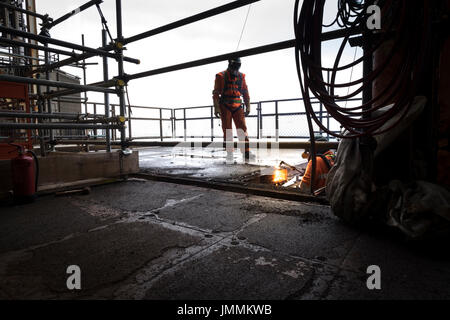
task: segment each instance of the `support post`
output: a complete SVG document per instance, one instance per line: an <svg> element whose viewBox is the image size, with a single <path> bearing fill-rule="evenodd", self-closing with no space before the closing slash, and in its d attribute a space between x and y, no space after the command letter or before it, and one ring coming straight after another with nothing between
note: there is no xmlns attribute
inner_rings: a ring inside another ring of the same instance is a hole
<svg viewBox="0 0 450 320"><path fill-rule="evenodd" d="M279 123L278 106L278 101L277 102L276 100L275 105L275 137L277 143L279 139Z"/></svg>
<svg viewBox="0 0 450 320"><path fill-rule="evenodd" d="M42 129L38 129L38 133L40 146L40 152L42 157L45 157L45 145L43 135L43 131ZM41 94L41 88L39 84L37 86L37 92L38 98L37 102L38 106L38 113L42 114L43 113L43 109L42 100L40 96ZM38 123L40 124L43 122L42 119L38 119ZM36 76L39 80L40 75L38 74Z"/></svg>
<svg viewBox="0 0 450 320"><path fill-rule="evenodd" d="M52 112L51 103L51 99L47 98L46 100L47 108L47 113L51 114ZM47 51L45 51L44 55L45 59L45 63L46 65L49 64L49 52ZM54 132L51 128L49 134L50 138L50 142L54 140ZM48 82L50 79L50 75L48 69L45 73L45 77ZM50 146L50 151L55 151L55 147L52 143ZM50 87L48 84L46 87L46 91L48 92L50 91ZM43 46L48 47L48 45L46 42ZM51 122L51 118L47 121Z"/></svg>
<svg viewBox="0 0 450 320"><path fill-rule="evenodd" d="M186 112L186 108L183 109L183 113L184 129L184 141L187 141L187 125Z"/></svg>
<svg viewBox="0 0 450 320"><path fill-rule="evenodd" d="M159 122L160 126L160 141L163 141L163 126L162 115L163 117L162 113L162 109L159 109L160 118Z"/></svg>
<svg viewBox="0 0 450 320"><path fill-rule="evenodd" d="M214 139L214 106L211 106L211 140L213 143Z"/></svg>
<svg viewBox="0 0 450 320"><path fill-rule="evenodd" d="M172 138L173 140L176 136L176 125L175 110L173 109L171 109L171 116L172 132Z"/></svg>
<svg viewBox="0 0 450 320"><path fill-rule="evenodd" d="M107 57L102 57L103 63L103 77L104 81L107 81L109 77L108 70L108 61ZM105 92L104 96L105 112L105 117L110 117L110 107L109 94ZM110 129L105 129L106 143L106 150L107 152L111 152L111 133ZM105 29L102 29L102 46L104 47L106 46L107 38L107 34Z"/></svg>
<svg viewBox="0 0 450 320"><path fill-rule="evenodd" d="M116 17L117 31L116 48L118 67L118 76L119 80L124 80L124 67L123 52L122 43L123 39L122 28L122 11L121 0L116 0ZM120 116L125 118L125 101L124 82L123 85L118 85L118 93L120 108ZM126 137L125 128L124 126L120 129L121 137L121 147L122 151L126 149Z"/></svg>
<svg viewBox="0 0 450 320"><path fill-rule="evenodd" d="M83 68L83 85L87 85L86 72L86 64L85 66L86 61L85 59L81 60L83 61L82 70ZM84 95L84 99L85 111L86 115L88 113L87 100L87 93L85 90ZM83 47L85 45L85 41L84 34L81 35L82 39L82 43Z"/></svg>
<svg viewBox="0 0 450 320"><path fill-rule="evenodd" d="M258 102L257 107L257 138L259 141L260 137L260 129L261 113L261 107L260 102Z"/></svg>

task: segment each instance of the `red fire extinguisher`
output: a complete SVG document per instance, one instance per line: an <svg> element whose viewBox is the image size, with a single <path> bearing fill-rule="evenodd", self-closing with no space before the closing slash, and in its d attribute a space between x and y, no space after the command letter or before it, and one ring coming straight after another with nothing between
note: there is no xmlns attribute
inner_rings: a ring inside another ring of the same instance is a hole
<svg viewBox="0 0 450 320"><path fill-rule="evenodd" d="M30 150L25 150L23 146L11 143L9 144L18 148L19 155L11 160L11 164L14 198L15 202L28 203L34 200L37 190L39 171L39 163L36 154Z"/></svg>

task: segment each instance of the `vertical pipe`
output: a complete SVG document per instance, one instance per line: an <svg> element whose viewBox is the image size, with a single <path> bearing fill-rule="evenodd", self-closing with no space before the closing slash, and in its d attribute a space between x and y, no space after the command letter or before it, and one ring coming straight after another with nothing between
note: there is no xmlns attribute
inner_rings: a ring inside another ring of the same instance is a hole
<svg viewBox="0 0 450 320"><path fill-rule="evenodd" d="M37 34L37 23L36 18L35 16L27 15L27 19L28 31L32 33ZM36 5L35 4L35 0L26 0L26 8L27 10L35 12ZM36 58L38 58L38 50L34 49L30 49L30 56ZM36 65L38 64L38 60L31 59L31 64ZM27 41L32 44L37 44L37 41L30 39Z"/></svg>
<svg viewBox="0 0 450 320"><path fill-rule="evenodd" d="M276 142L278 142L279 138L279 124L278 107L278 101L275 101L275 134Z"/></svg>
<svg viewBox="0 0 450 320"><path fill-rule="evenodd" d="M57 112L61 112L61 100L59 96L56 98L57 104ZM58 130L57 134L62 135L68 134L66 130L62 131L63 130ZM59 74L57 71L55 75L56 77L56 81L60 81ZM69 131L69 135L73 134L72 133L72 131L70 128ZM77 132L76 130L77 134L79 134L78 130Z"/></svg>
<svg viewBox="0 0 450 320"><path fill-rule="evenodd" d="M184 141L187 141L187 127L186 112L186 108L183 109L183 113L184 129Z"/></svg>
<svg viewBox="0 0 450 320"><path fill-rule="evenodd" d="M87 84L86 65L86 60L84 59L82 60L83 66L82 64L83 76L83 85L85 85ZM88 92L84 91L83 96L84 96L85 114L88 114L88 108L87 97L87 93ZM84 34L81 35L82 44L83 46L85 45L85 41ZM87 136L89 131L86 129L83 134ZM88 145L87 148L88 150Z"/></svg>
<svg viewBox="0 0 450 320"><path fill-rule="evenodd" d="M93 105L94 118L96 118L97 110L97 106L95 102ZM97 129L94 129L93 131L94 135L94 139L97 139Z"/></svg>
<svg viewBox="0 0 450 320"><path fill-rule="evenodd" d="M171 115L172 131L172 138L174 139L176 136L176 125L175 110L173 109L171 109Z"/></svg>
<svg viewBox="0 0 450 320"><path fill-rule="evenodd" d="M263 117L262 108L262 104L260 101L259 105L260 103L260 109L259 107L260 111L260 137L261 139L264 138L263 131Z"/></svg>
<svg viewBox="0 0 450 320"><path fill-rule="evenodd" d="M130 142L133 138L132 137L132 123L131 114L132 116L131 106L129 102L129 99L128 101L128 126L129 138Z"/></svg>
<svg viewBox="0 0 450 320"><path fill-rule="evenodd" d="M257 137L258 141L260 138L260 120L261 114L260 110L261 112L260 102L258 102L257 107Z"/></svg>
<svg viewBox="0 0 450 320"><path fill-rule="evenodd" d="M110 116L110 108L109 93L104 93L105 117L109 118ZM103 59L103 76L105 82L109 79L108 68L108 64L107 57L103 55L102 61ZM105 129L106 141L106 150L107 152L111 152L111 130L109 129ZM102 45L104 48L107 44L107 33L105 29L102 29Z"/></svg>
<svg viewBox="0 0 450 320"><path fill-rule="evenodd" d="M86 73L86 61L87 60L83 59L83 67L82 65L83 73L83 85L85 85L87 84ZM85 112L87 115L88 111L87 94L86 90L85 92L84 90L84 96ZM85 41L84 34L82 34L82 43L83 47L85 45Z"/></svg>
<svg viewBox="0 0 450 320"><path fill-rule="evenodd" d="M159 110L160 118L159 122L160 126L160 140L162 143L163 139L163 128L162 113L162 109L160 108Z"/></svg>
<svg viewBox="0 0 450 320"><path fill-rule="evenodd" d="M214 108L212 105L210 110L211 118L211 138L210 138L213 143L214 137Z"/></svg>
<svg viewBox="0 0 450 320"><path fill-rule="evenodd" d="M51 103L51 99L46 99L47 109L47 111L50 115L52 112ZM49 58L49 52L47 51L45 51L44 56L45 64L47 65L50 63ZM54 132L51 128L50 130L50 141L53 141L54 139ZM45 73L45 76L46 80L50 80L50 75L48 69ZM51 144L50 149L51 151L55 151L55 147L54 144ZM50 86L47 86L46 88L47 92L50 92ZM47 47L48 47L48 43L45 43L44 46ZM51 122L52 122L50 118L48 121Z"/></svg>
<svg viewBox="0 0 450 320"><path fill-rule="evenodd" d="M111 104L111 113L112 117L115 117L116 115L116 108L114 107L117 107L113 104ZM117 140L116 137L116 130L112 130L112 138L115 142Z"/></svg>
<svg viewBox="0 0 450 320"><path fill-rule="evenodd" d="M327 128L329 131L330 127L330 116L327 111ZM330 71L327 71L327 83L330 83ZM330 135L327 131L327 140L331 139L330 138ZM330 87L328 87L328 93L330 93Z"/></svg>
<svg viewBox="0 0 450 320"><path fill-rule="evenodd" d="M38 129L38 133L40 144L40 152L42 157L45 157L45 145L43 135L43 131L42 129ZM37 89L38 101L37 99L38 107L38 111L39 113L43 113L43 107L41 97L41 86L39 85L37 85ZM42 123L42 119L38 119L38 123ZM36 77L37 78L39 79L40 78L40 74L37 74Z"/></svg>
<svg viewBox="0 0 450 320"><path fill-rule="evenodd" d="M124 66L123 53L122 42L123 38L122 29L122 9L121 0L116 0L116 13L117 35L117 42L116 47L118 66L118 78L123 81L124 71ZM125 106L124 85L119 85L118 88L118 94L120 106L120 116L125 118ZM125 128L124 126L120 129L121 139L121 149L124 150L126 149L126 143Z"/></svg>
<svg viewBox="0 0 450 320"><path fill-rule="evenodd" d="M61 112L61 98L59 95L56 99L58 108L57 112ZM56 81L60 82L58 81L60 81L59 74L57 71L56 76Z"/></svg>
<svg viewBox="0 0 450 320"><path fill-rule="evenodd" d="M319 115L320 123L323 124L323 106L322 102L320 102ZM320 135L322 134L322 130L319 126L319 131Z"/></svg>

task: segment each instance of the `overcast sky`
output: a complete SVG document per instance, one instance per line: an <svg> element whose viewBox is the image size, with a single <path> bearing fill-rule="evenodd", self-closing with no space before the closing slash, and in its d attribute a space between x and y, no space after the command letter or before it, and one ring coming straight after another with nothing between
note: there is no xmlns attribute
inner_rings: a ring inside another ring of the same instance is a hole
<svg viewBox="0 0 450 320"><path fill-rule="evenodd" d="M146 39L128 45L125 55L142 60L140 65L125 63L125 72L131 74L183 62L235 51L237 46L248 8L247 6ZM129 87L131 104L164 107L177 107L207 105L212 103L211 94L216 73L226 69L227 63L223 62L131 81ZM241 71L246 73L251 99L257 101L271 99L300 97L299 86L295 68L294 52L292 48L280 51L243 58ZM230 2L233 0L123 0L122 4L123 10L123 35L127 37ZM293 12L294 0L263 0L252 5L239 50L286 40L293 39ZM56 26L51 32L52 38L81 43L81 34L85 34L86 45L95 48L101 46L101 23L96 7L92 7ZM87 0L36 0L37 11L43 14L47 13L55 19L83 4ZM113 37L116 37L115 10L115 0L105 0L101 7L106 18ZM101 67L89 66L87 78L88 83L103 80ZM335 54L335 44L329 42L324 53L325 61ZM327 11L326 21L330 21L335 14L335 1L328 1L331 9ZM348 48L344 55L344 62L353 61L354 49ZM117 75L117 64L110 58L110 77ZM102 95L89 94L90 101L103 101ZM82 76L79 70L73 68L64 68L65 71ZM348 82L349 74L346 73L337 78ZM88 62L101 62L100 58L91 58ZM353 72L359 75L360 67Z"/></svg>

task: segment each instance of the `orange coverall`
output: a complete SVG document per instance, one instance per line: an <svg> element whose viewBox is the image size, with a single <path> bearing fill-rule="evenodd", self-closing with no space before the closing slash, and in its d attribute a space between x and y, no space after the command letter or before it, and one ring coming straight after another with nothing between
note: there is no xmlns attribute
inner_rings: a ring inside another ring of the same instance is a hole
<svg viewBox="0 0 450 320"><path fill-rule="evenodd" d="M316 170L314 183L314 187L316 190L325 186L326 181L329 170L329 166L325 162L323 158L317 155L316 160ZM308 163L306 170L301 182L300 189L307 191L311 184L312 163L311 159ZM334 155L326 153L324 155L332 167L334 164Z"/></svg>
<svg viewBox="0 0 450 320"><path fill-rule="evenodd" d="M245 79L245 74L239 72L237 76L233 76L232 73L227 70L216 74L213 96L214 101L219 103L221 112L221 116L222 128L225 142L229 141L233 141L232 128L232 119L238 132L238 137L240 142L244 142L244 148L243 152L249 152L249 142L245 118L245 113L242 107L241 95L244 99L244 102L246 106L250 104L250 99L247 85Z"/></svg>

